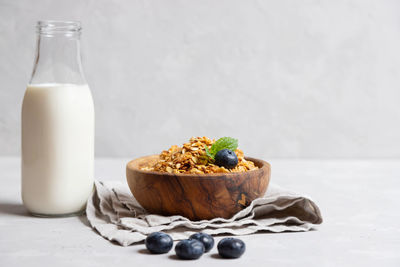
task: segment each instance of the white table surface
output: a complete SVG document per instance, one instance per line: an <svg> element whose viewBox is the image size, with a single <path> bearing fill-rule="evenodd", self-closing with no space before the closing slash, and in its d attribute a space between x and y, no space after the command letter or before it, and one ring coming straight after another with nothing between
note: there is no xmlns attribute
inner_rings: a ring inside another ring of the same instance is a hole
<svg viewBox="0 0 400 267"><path fill-rule="evenodd" d="M70 267L81 266L131 266L178 266L182 265L199 266L345 266L400 266L400 160L272 160L272 182L311 196L320 207L325 221L317 230L303 233L281 233L277 234L265 233L240 237L246 242L247 252L238 260L224 260L216 257L216 248L196 261L179 261L174 256L173 250L163 255L148 255L141 244L128 247L120 247L104 239L89 228L85 216L77 217L51 219L29 217L21 203L20 192L20 163L18 158L0 158L0 267L31 266L66 266ZM96 178L102 180L124 180L126 159L96 159ZM217 242L222 237L216 237Z"/></svg>

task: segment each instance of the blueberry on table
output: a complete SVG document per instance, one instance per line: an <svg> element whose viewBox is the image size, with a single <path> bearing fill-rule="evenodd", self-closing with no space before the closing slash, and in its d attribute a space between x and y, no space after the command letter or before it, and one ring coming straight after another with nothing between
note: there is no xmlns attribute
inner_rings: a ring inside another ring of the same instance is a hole
<svg viewBox="0 0 400 267"><path fill-rule="evenodd" d="M203 243L197 240L193 239L186 239L188 240L183 240L178 243L175 247L175 250L176 254L180 259L191 260L197 259L201 257L205 250Z"/></svg>
<svg viewBox="0 0 400 267"><path fill-rule="evenodd" d="M145 244L147 249L153 254L161 254L166 253L171 250L171 249L173 245L173 241L171 237L167 234L160 232L154 232L149 235L145 240Z"/></svg>
<svg viewBox="0 0 400 267"><path fill-rule="evenodd" d="M188 238L200 241L202 243L203 243L205 250L205 252L209 252L213 247L214 245L214 241L213 237L205 233L195 233Z"/></svg>
<svg viewBox="0 0 400 267"><path fill-rule="evenodd" d="M219 151L218 151L216 155L215 156L215 164L221 167L226 167L224 168L230 169L234 168L238 163L238 159L236 153L231 150L227 149L223 149Z"/></svg>
<svg viewBox="0 0 400 267"><path fill-rule="evenodd" d="M234 238L224 238L219 242L217 247L219 255L224 258L238 258L244 253L246 248L245 244L242 240Z"/></svg>

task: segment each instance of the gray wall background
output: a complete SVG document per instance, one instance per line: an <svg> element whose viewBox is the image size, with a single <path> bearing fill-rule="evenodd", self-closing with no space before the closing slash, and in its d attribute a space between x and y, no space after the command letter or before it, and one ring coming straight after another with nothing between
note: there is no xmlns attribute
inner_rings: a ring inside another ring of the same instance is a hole
<svg viewBox="0 0 400 267"><path fill-rule="evenodd" d="M305 158L400 157L400 1L334 1L206 0L202 1L154 0L92 1L88 0L56 1L0 0L0 155L20 155L20 112L23 95L32 68L35 42L35 22L40 19L72 19L82 21L84 29L82 39L85 72L94 97L96 112L96 156L117 156L132 157L159 152L173 144L180 144L195 135L214 137L231 136L239 138L240 146L246 154L262 157Z"/></svg>

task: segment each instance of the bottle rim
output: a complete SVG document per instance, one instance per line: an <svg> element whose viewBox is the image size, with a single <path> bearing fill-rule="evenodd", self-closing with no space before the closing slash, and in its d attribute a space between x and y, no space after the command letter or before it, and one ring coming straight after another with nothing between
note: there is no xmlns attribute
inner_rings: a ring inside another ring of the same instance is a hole
<svg viewBox="0 0 400 267"><path fill-rule="evenodd" d="M41 20L37 22L37 26L36 27L39 34L47 35L62 34L80 34L81 30L82 30L81 23L80 21L76 21L70 20L72 21L50 20Z"/></svg>

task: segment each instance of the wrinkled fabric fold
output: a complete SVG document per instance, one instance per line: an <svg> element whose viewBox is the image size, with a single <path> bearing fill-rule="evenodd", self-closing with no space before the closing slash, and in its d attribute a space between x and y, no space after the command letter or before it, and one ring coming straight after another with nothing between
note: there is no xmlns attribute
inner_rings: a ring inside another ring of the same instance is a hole
<svg viewBox="0 0 400 267"><path fill-rule="evenodd" d="M174 240L179 240L187 238L192 234L199 231L214 235L220 234L247 235L262 231L267 231L276 233L288 231L292 232L301 231L308 231L322 223L322 217L319 208L311 198L284 189L271 183L264 197L256 199L247 207L228 219L218 218L210 220L192 221L182 216L164 216L148 213L140 205L132 195L127 185L120 182L104 182L96 181L94 190L88 201L86 209L86 215L90 224L100 235L125 247L144 240L148 234L158 231L162 231L171 235Z"/></svg>

